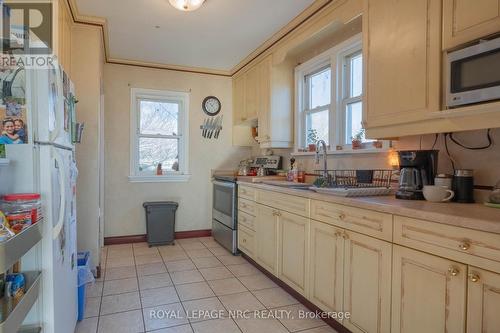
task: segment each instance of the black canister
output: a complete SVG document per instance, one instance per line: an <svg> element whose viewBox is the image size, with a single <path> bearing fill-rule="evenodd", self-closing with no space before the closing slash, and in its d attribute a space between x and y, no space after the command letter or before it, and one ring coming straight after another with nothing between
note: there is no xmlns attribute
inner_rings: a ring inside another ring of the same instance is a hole
<svg viewBox="0 0 500 333"><path fill-rule="evenodd" d="M461 203L474 203L474 187L473 170L469 169L459 169L455 171L453 181L453 190L455 194L453 201Z"/></svg>

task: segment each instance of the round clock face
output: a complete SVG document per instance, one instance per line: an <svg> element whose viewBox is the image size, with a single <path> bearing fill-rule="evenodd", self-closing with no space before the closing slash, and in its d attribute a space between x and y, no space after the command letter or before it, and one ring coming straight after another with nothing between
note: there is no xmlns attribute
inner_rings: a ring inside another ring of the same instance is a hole
<svg viewBox="0 0 500 333"><path fill-rule="evenodd" d="M207 114L211 116L215 116L216 115L220 112L221 108L221 104L218 98L214 96L207 96L203 101L202 105L203 111Z"/></svg>

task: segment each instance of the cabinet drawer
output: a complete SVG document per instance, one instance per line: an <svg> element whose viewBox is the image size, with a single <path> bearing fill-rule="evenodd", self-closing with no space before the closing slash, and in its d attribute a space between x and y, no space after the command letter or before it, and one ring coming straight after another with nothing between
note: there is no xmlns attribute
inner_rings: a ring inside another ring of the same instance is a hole
<svg viewBox="0 0 500 333"><path fill-rule="evenodd" d="M258 190L257 193L257 202L264 205L283 210L292 213L306 217L309 217L310 208L309 205L310 200L306 198L299 197L280 193L270 191L266 191Z"/></svg>
<svg viewBox="0 0 500 333"><path fill-rule="evenodd" d="M491 270L500 271L500 234L495 234L442 224L399 216L395 216L394 220L394 242L406 246L411 247L466 263L479 266Z"/></svg>
<svg viewBox="0 0 500 333"><path fill-rule="evenodd" d="M238 214L238 224L239 226L243 226L251 230L255 231L255 224L254 226L255 220L255 216L253 216L244 212L245 211L239 211Z"/></svg>
<svg viewBox="0 0 500 333"><path fill-rule="evenodd" d="M323 222L341 227L387 241L392 241L392 215L353 207L320 201L312 200L311 203L311 218Z"/></svg>
<svg viewBox="0 0 500 333"><path fill-rule="evenodd" d="M239 198L238 201L238 208L239 210L244 212L253 216L255 216L256 204L254 201L246 200L248 199L243 199Z"/></svg>
<svg viewBox="0 0 500 333"><path fill-rule="evenodd" d="M243 252L251 257L254 257L255 245L254 240L255 232L251 231L251 230L246 228L243 226L239 226L238 231L238 249L239 249Z"/></svg>
<svg viewBox="0 0 500 333"><path fill-rule="evenodd" d="M257 192L255 188L239 185L238 188L238 197L254 201L256 200L255 195L256 197L256 192Z"/></svg>

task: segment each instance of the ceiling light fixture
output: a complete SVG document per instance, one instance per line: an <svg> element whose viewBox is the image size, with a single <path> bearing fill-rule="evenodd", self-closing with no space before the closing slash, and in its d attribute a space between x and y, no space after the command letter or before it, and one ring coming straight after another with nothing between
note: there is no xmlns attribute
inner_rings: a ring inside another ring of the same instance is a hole
<svg viewBox="0 0 500 333"><path fill-rule="evenodd" d="M170 4L177 9L183 11L193 11L201 7L205 0L169 0Z"/></svg>

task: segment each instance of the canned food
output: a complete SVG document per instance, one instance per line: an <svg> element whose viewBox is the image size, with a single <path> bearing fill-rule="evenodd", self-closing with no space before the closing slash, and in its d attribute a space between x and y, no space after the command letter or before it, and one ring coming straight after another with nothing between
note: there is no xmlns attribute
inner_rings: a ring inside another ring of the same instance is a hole
<svg viewBox="0 0 500 333"><path fill-rule="evenodd" d="M27 212L29 213L11 214L6 214L7 226L10 230L16 234L20 233L23 230L28 227L32 224L32 216L31 212Z"/></svg>

